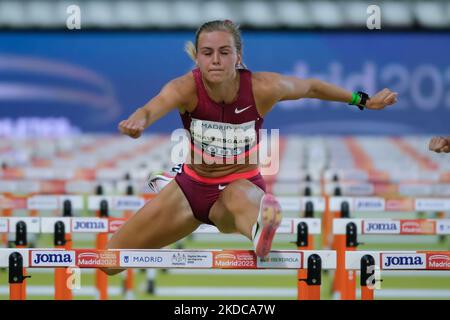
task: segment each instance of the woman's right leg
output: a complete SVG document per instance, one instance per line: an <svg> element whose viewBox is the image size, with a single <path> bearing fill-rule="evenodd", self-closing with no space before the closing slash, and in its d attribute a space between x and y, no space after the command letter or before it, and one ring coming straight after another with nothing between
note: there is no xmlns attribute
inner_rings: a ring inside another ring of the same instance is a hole
<svg viewBox="0 0 450 320"><path fill-rule="evenodd" d="M107 245L107 249L158 249L171 244L187 236L197 229L201 222L195 218L188 202L184 194L175 180L172 180L157 196L143 207L114 234ZM104 268L103 271L110 275L117 274L125 269L114 269Z"/></svg>

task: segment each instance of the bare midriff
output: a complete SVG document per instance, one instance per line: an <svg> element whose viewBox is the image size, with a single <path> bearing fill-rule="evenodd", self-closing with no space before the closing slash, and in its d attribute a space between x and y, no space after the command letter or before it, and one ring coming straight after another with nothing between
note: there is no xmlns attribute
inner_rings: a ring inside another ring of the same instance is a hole
<svg viewBox="0 0 450 320"><path fill-rule="evenodd" d="M260 166L257 164L249 164L249 157L246 158L244 163L235 163L238 161L234 159L234 163L230 164L226 164L226 160L224 157L222 164L216 163L209 164L207 163L194 163L193 155L191 155L191 163L188 163L187 166L194 171L199 175L204 177L217 178L226 176L231 174L238 173L242 173L254 170Z"/></svg>

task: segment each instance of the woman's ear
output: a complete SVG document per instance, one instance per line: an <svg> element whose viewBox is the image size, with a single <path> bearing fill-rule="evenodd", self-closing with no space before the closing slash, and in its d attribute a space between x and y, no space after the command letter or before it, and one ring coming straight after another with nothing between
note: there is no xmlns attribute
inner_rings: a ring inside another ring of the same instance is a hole
<svg viewBox="0 0 450 320"><path fill-rule="evenodd" d="M242 65L242 61L241 56L239 53L237 56L237 60L236 67L240 67Z"/></svg>

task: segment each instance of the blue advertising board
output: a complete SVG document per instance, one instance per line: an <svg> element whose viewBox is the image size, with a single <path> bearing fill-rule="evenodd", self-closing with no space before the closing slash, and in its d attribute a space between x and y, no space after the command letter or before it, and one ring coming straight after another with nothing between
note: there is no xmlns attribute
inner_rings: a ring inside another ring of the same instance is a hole
<svg viewBox="0 0 450 320"><path fill-rule="evenodd" d="M448 133L450 114L450 33L350 32L267 32L243 31L244 62L251 71L271 71L304 78L319 78L351 90L363 90L371 94L386 87L399 93L397 105L381 111L360 110L347 104L307 99L279 103L266 118L265 128L280 128L281 133L318 134L419 134ZM183 50L186 41L194 39L193 32L80 32L0 32L0 119L63 117L85 132L116 132L118 123L157 94L164 84L190 70L194 65ZM149 128L152 132L170 132L182 125L177 112L173 111Z"/></svg>

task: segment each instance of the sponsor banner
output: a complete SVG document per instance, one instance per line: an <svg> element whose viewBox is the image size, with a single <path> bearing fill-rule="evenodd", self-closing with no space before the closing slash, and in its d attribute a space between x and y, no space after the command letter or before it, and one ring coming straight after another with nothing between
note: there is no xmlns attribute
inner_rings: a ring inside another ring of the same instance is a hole
<svg viewBox="0 0 450 320"><path fill-rule="evenodd" d="M77 266L81 268L87 268L110 267L119 267L119 256L120 256L118 251L111 251L81 250L76 250L76 258Z"/></svg>
<svg viewBox="0 0 450 320"><path fill-rule="evenodd" d="M341 205L343 202L347 202L349 205L350 212L351 211L353 210L353 206L352 208L354 198L348 197L330 197L330 210L333 211L340 211L341 209Z"/></svg>
<svg viewBox="0 0 450 320"><path fill-rule="evenodd" d="M421 234L421 235L436 234L436 225L435 221L429 220L422 220L419 219L415 220L400 220L401 227L401 231L400 233L404 235L408 235Z"/></svg>
<svg viewBox="0 0 450 320"><path fill-rule="evenodd" d="M40 218L28 217L10 217L9 220L9 232L14 233L16 232L16 227L18 222L23 222L27 225L26 226L27 233L41 233Z"/></svg>
<svg viewBox="0 0 450 320"><path fill-rule="evenodd" d="M385 206L385 211L413 211L414 209L414 203L412 199L386 199Z"/></svg>
<svg viewBox="0 0 450 320"><path fill-rule="evenodd" d="M88 194L91 193L95 193L96 183L94 183L90 181L68 181L66 184L65 189L65 193L84 193Z"/></svg>
<svg viewBox="0 0 450 320"><path fill-rule="evenodd" d="M432 194L438 196L450 196L450 184L436 184L438 185L433 185L433 190Z"/></svg>
<svg viewBox="0 0 450 320"><path fill-rule="evenodd" d="M400 184L399 187L399 194L403 196L421 196L428 195L432 194L432 189L431 185L417 184L410 184L404 183L406 184Z"/></svg>
<svg viewBox="0 0 450 320"><path fill-rule="evenodd" d="M228 269L257 269L257 262L256 256L253 251L233 251L228 251L213 252L213 268Z"/></svg>
<svg viewBox="0 0 450 320"><path fill-rule="evenodd" d="M370 171L368 174L368 180L373 181L386 181L390 180L389 173L384 171Z"/></svg>
<svg viewBox="0 0 450 320"><path fill-rule="evenodd" d="M283 212L289 211L293 211L298 212L301 210L301 200L300 198L292 197L286 197L280 196L282 197L277 197L278 202L279 201L281 208Z"/></svg>
<svg viewBox="0 0 450 320"><path fill-rule="evenodd" d="M355 198L354 201L354 206L353 210L358 211L375 211L379 212L385 210L385 200L382 198L373 197L370 197L366 198Z"/></svg>
<svg viewBox="0 0 450 320"><path fill-rule="evenodd" d="M361 233L362 225L362 219L346 218L336 218L338 219L333 219L332 224L332 230L333 234L338 235L345 235L346 233L346 228L349 223L354 223L356 227L356 231L359 235Z"/></svg>
<svg viewBox="0 0 450 320"><path fill-rule="evenodd" d="M122 251L120 254L120 267L139 267L170 268L184 267L195 268L212 268L213 260L212 252L196 251L156 251L152 252L128 251Z"/></svg>
<svg viewBox="0 0 450 320"><path fill-rule="evenodd" d="M12 196L6 196L0 195L0 209L27 209L27 199L26 197Z"/></svg>
<svg viewBox="0 0 450 320"><path fill-rule="evenodd" d="M369 183L359 183L357 184L344 184L343 187L343 192L345 195L356 196L366 196L373 195L374 193L374 185Z"/></svg>
<svg viewBox="0 0 450 320"><path fill-rule="evenodd" d="M81 180L96 180L96 169L92 169L82 168L75 171L75 175L74 179Z"/></svg>
<svg viewBox="0 0 450 320"><path fill-rule="evenodd" d="M436 234L450 234L450 219L442 219L436 221Z"/></svg>
<svg viewBox="0 0 450 320"><path fill-rule="evenodd" d="M358 90L373 92L395 85L402 99L398 101L398 107L386 116L384 112L371 114L370 119L352 108L343 108L338 104L317 99L311 100L304 99L281 102L272 112L266 123L267 128L281 128L285 134L371 134L396 135L447 132L448 127L443 119L448 119L450 111L447 95L449 61L445 54L436 55L435 52L449 52L450 46L447 33L426 34L410 32L402 33L384 33L377 36L377 40L370 44L366 37L358 33L338 32L325 32L311 36L302 31L276 32L264 33L249 31L245 33L246 57L256 71L270 66L273 71L301 78L321 78L353 91ZM116 132L116 122L134 111L133 107L137 102L148 98L148 92L157 92L163 83L177 76L180 70L188 70L193 66L180 49L186 40L192 37L192 33L175 31L168 34L156 32L133 33L131 37L126 36L129 51L114 50L123 43L124 34L80 34L75 44L71 35L0 33L0 50L9 54L20 64L23 52L32 52L32 58L53 66L55 56L62 67L83 66L93 78L79 78L75 79L81 95L89 93L91 99L75 99L69 103L62 97L46 100L38 95L33 99L27 100L31 111L38 108L40 115L49 117L58 106L58 116L66 118L83 131ZM16 81L33 85L45 83L47 87L58 86L61 82L75 80L66 75L56 78L37 74L23 63L17 72L8 72L4 81ZM23 109L19 107L28 97L12 91L12 99L2 101L2 116L14 119L23 116ZM168 133L180 125L179 116L174 112L155 122L153 132ZM272 53L260 49L260 43L271 43L283 53L283 58L274 61ZM159 79L153 79L152 75L143 73L141 62L145 57ZM104 52L109 52L111 59L91 60L99 55L99 47L93 47L92 42L98 43ZM160 55L171 51L171 64L160 63ZM86 86L96 78L96 92L86 91ZM123 177L124 172L104 174L105 179ZM355 173L348 177L367 180L367 173ZM139 52L143 45L153 45L155 49L150 52ZM354 47L367 47L365 55L355 52ZM63 49L69 47L85 55L74 55ZM126 83L117 74L127 77L133 76L134 81ZM388 52L380 52L379 47L394 48ZM114 62L129 59L126 66ZM342 46L342 43L352 43L352 46ZM54 47L52 54L47 50ZM404 52L415 53L406 56ZM45 102L45 108L38 107ZM142 90L143 83L148 89ZM12 65L11 71L18 68Z"/></svg>
<svg viewBox="0 0 450 320"><path fill-rule="evenodd" d="M172 267L186 267L207 268L211 268L213 264L213 256L212 252L200 252L202 251L194 252L188 252L178 251L171 253L171 259Z"/></svg>
<svg viewBox="0 0 450 320"><path fill-rule="evenodd" d="M20 168L7 168L0 171L1 176L6 179L23 179L25 178L24 174L24 170Z"/></svg>
<svg viewBox="0 0 450 320"><path fill-rule="evenodd" d="M63 209L64 205L64 203L66 200L70 201L72 209L73 210L82 210L84 207L84 201L83 196L75 195L61 195L63 196L58 196L59 208L62 209Z"/></svg>
<svg viewBox="0 0 450 320"><path fill-rule="evenodd" d="M18 187L18 183L14 181L0 181L0 192L5 193L14 193L17 191Z"/></svg>
<svg viewBox="0 0 450 320"><path fill-rule="evenodd" d="M418 211L450 211L450 199L431 199L420 198L415 200L415 209Z"/></svg>
<svg viewBox="0 0 450 320"><path fill-rule="evenodd" d="M57 196L31 196L27 201L27 208L30 210L54 210L58 209L58 201Z"/></svg>
<svg viewBox="0 0 450 320"><path fill-rule="evenodd" d="M295 232L296 232L297 228L296 220L292 219L282 219L282 220L279 226L276 231L277 233L282 234L291 234ZM301 222L299 218L297 222Z"/></svg>
<svg viewBox="0 0 450 320"><path fill-rule="evenodd" d="M113 169L105 168L103 169L98 169L96 173L96 178L99 180L119 180L123 178L127 172L123 169L119 169L115 168Z"/></svg>
<svg viewBox="0 0 450 320"><path fill-rule="evenodd" d="M75 265L75 251L55 250L30 250L29 255L30 253L30 267L67 267Z"/></svg>
<svg viewBox="0 0 450 320"><path fill-rule="evenodd" d="M93 233L108 232L109 228L108 218L72 218L72 221L71 232L76 233L87 233L91 232Z"/></svg>
<svg viewBox="0 0 450 320"><path fill-rule="evenodd" d="M127 220L126 218L109 218L108 221L108 231L109 233L113 233L117 231Z"/></svg>
<svg viewBox="0 0 450 320"><path fill-rule="evenodd" d="M439 253L441 252L438 252L434 253L427 253L427 269L432 270L450 270L450 253L448 252L443 253L445 252Z"/></svg>
<svg viewBox="0 0 450 320"><path fill-rule="evenodd" d="M401 270L418 269L416 270L426 269L426 253L381 253L381 269L388 270Z"/></svg>
<svg viewBox="0 0 450 320"><path fill-rule="evenodd" d="M268 256L262 259L260 258L257 259L257 268L286 269L300 269L302 265L302 252L270 252Z"/></svg>
<svg viewBox="0 0 450 320"><path fill-rule="evenodd" d="M55 224L59 221L63 223L65 232L70 233L71 227L71 219L73 218L65 217L60 217L56 218L50 217L42 217L41 219L40 217L41 224L41 228L40 232L43 233L51 233L53 234L55 230Z"/></svg>
<svg viewBox="0 0 450 320"><path fill-rule="evenodd" d="M24 181L18 181L16 185L17 185L17 191L21 191L19 192L23 194L38 193L42 193L41 185L43 181L42 182L36 181L32 181L26 180Z"/></svg>
<svg viewBox="0 0 450 320"><path fill-rule="evenodd" d="M145 205L145 201L143 198L131 196L125 196L121 197L114 197L112 206L114 210L131 210L135 211L140 209L141 208Z"/></svg>
<svg viewBox="0 0 450 320"><path fill-rule="evenodd" d="M161 252L150 252L128 251L120 251L120 267L141 267L146 268L150 267L161 268L168 268L170 265L170 255L167 255L167 252L159 251Z"/></svg>
<svg viewBox="0 0 450 320"><path fill-rule="evenodd" d="M61 168L63 169L57 168L55 168L53 169L55 178L59 180L69 180L74 179L75 175L75 169L71 168Z"/></svg>
<svg viewBox="0 0 450 320"><path fill-rule="evenodd" d="M100 210L100 205L101 201L105 200L107 202L109 210L110 208L111 210L112 198L111 196L88 196L88 210Z"/></svg>
<svg viewBox="0 0 450 320"><path fill-rule="evenodd" d="M362 223L362 233L365 234L400 234L400 221L396 220L363 220Z"/></svg>
<svg viewBox="0 0 450 320"><path fill-rule="evenodd" d="M29 179L46 180L50 180L55 178L55 173L53 169L47 168L35 168L31 167L33 168L26 168L24 169L24 173L25 177Z"/></svg>
<svg viewBox="0 0 450 320"><path fill-rule="evenodd" d="M306 206L308 202L312 202L314 210L314 212L321 212L325 211L326 203L325 204L325 199L322 197L303 197L301 198L302 202L301 205L301 209L299 209L303 211L306 210ZM319 188L318 190L320 190L320 185ZM317 192L320 193L320 192L321 191Z"/></svg>
<svg viewBox="0 0 450 320"><path fill-rule="evenodd" d="M48 181L42 180L40 184L38 193L47 194L61 194L65 193L65 187L66 183L65 181L57 180L50 180Z"/></svg>
<svg viewBox="0 0 450 320"><path fill-rule="evenodd" d="M321 232L321 219L317 218L284 218L283 217L282 222L276 232L279 234L297 234L297 232L298 224L302 222L306 223L308 227L308 233L311 234L320 234Z"/></svg>
<svg viewBox="0 0 450 320"><path fill-rule="evenodd" d="M398 189L397 185L388 183L382 183L375 183L374 186L374 193L377 195L389 195L396 194L398 193Z"/></svg>
<svg viewBox="0 0 450 320"><path fill-rule="evenodd" d="M6 233L10 232L8 230L9 222L8 224L8 219L4 218L0 218L0 233Z"/></svg>
<svg viewBox="0 0 450 320"><path fill-rule="evenodd" d="M362 170L341 170L338 172L338 176L339 180L350 180L363 181L367 181L369 177L368 173L366 171Z"/></svg>

